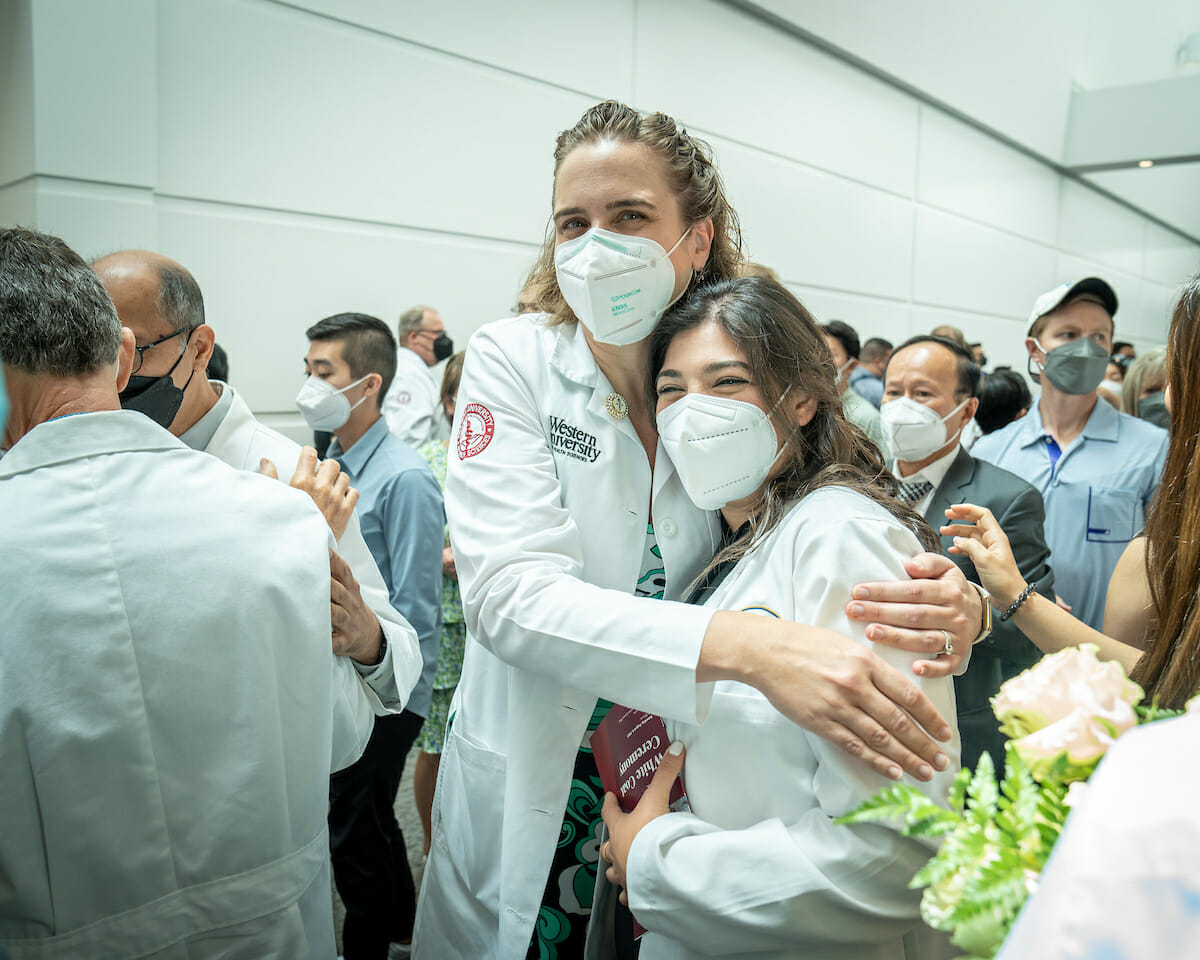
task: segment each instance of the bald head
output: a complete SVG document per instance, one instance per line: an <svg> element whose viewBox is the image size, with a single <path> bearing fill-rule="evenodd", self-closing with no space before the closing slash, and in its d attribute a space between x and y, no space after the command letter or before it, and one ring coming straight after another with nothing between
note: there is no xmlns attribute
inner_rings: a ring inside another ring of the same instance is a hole
<svg viewBox="0 0 1200 960"><path fill-rule="evenodd" d="M122 324L132 329L139 339L152 340L171 332L194 329L205 322L203 300L199 287L190 273L177 262L154 252L142 250L128 250L110 254L91 264L115 305Z"/></svg>

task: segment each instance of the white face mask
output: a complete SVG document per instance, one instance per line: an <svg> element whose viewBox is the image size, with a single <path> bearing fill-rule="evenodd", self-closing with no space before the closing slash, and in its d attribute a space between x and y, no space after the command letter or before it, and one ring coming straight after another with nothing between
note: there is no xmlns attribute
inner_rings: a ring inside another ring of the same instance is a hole
<svg viewBox="0 0 1200 960"><path fill-rule="evenodd" d="M597 227L555 248L555 268L559 287L567 304L598 342L621 346L636 343L648 336L671 302L676 280L675 269L669 258L690 231L690 226L668 252L650 238L623 235Z"/></svg>
<svg viewBox="0 0 1200 960"><path fill-rule="evenodd" d="M751 495L763 484L785 446L781 445L768 415L756 405L731 398L698 394L687 394L674 402L657 418L659 437L689 497L698 508L712 510Z"/></svg>
<svg viewBox="0 0 1200 960"><path fill-rule="evenodd" d="M366 399L365 394L352 407L344 392L366 380L369 374L340 389L315 376L307 377L296 398L296 404L309 427L315 431L331 431L342 427L347 421L352 410Z"/></svg>
<svg viewBox="0 0 1200 960"><path fill-rule="evenodd" d="M939 417L934 410L908 397L901 397L883 402L880 412L883 435L892 455L899 461L916 462L924 459L957 437L962 428L951 437L946 435L945 422L963 408L969 400L962 402L944 417Z"/></svg>

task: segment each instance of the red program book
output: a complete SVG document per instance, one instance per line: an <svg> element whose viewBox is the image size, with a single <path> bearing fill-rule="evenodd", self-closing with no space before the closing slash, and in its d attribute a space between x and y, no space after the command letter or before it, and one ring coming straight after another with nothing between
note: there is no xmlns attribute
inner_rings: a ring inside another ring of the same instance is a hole
<svg viewBox="0 0 1200 960"><path fill-rule="evenodd" d="M592 733L590 743L596 765L605 791L615 794L624 813L630 812L644 793L670 743L664 721L661 717L638 710L614 704L605 718ZM671 809L686 809L686 797L681 779L677 777L670 795ZM634 917L632 934L639 939L647 930Z"/></svg>

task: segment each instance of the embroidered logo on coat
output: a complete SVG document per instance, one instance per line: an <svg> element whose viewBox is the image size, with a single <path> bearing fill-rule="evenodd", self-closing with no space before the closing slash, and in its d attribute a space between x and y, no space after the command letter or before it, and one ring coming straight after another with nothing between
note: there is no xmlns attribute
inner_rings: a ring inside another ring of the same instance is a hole
<svg viewBox="0 0 1200 960"><path fill-rule="evenodd" d="M549 419L551 447L554 453L561 454L586 462L595 462L601 452L597 444L597 439L595 435L587 432L552 414Z"/></svg>
<svg viewBox="0 0 1200 960"><path fill-rule="evenodd" d="M405 390L400 390L395 395L394 399L401 404L406 404L410 403L412 398L410 392Z"/></svg>
<svg viewBox="0 0 1200 960"><path fill-rule="evenodd" d="M489 445L494 433L494 418L490 411L483 405L476 403L469 403L465 408L461 419L456 446L459 459L464 460L480 453Z"/></svg>

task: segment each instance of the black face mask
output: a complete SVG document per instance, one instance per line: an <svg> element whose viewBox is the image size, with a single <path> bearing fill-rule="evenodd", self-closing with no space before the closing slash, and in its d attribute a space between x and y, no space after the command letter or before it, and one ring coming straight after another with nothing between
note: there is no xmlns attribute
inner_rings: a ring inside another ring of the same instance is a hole
<svg viewBox="0 0 1200 960"><path fill-rule="evenodd" d="M165 375L158 377L132 375L126 387L119 395L122 408L142 413L163 427L169 429L182 404L186 390L195 374L194 370L183 388L176 387L172 379L172 374L187 352L185 343L185 350Z"/></svg>
<svg viewBox="0 0 1200 960"><path fill-rule="evenodd" d="M432 342L431 346L436 363L446 360L454 353L453 340L444 332Z"/></svg>

